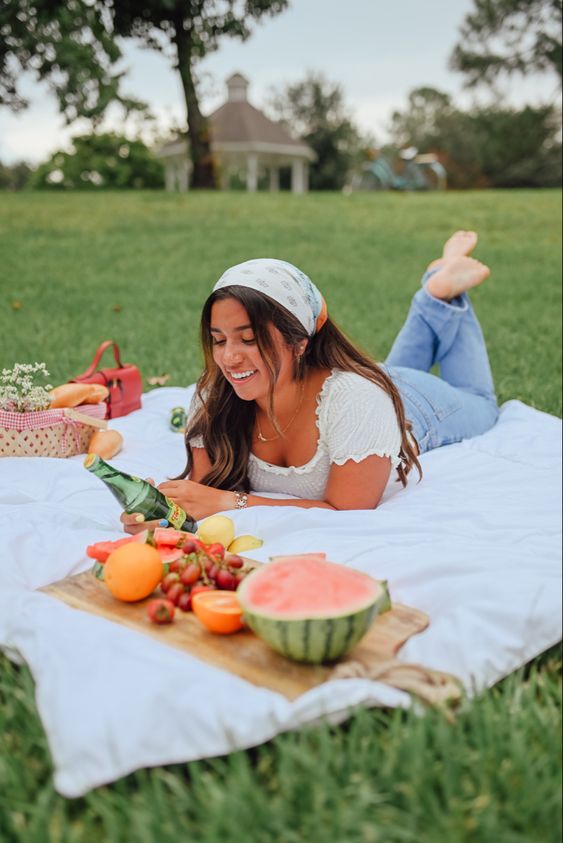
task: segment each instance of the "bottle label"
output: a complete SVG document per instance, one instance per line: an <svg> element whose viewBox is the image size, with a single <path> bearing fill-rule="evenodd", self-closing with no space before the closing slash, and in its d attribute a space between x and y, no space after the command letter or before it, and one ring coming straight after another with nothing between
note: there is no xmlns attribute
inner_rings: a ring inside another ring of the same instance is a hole
<svg viewBox="0 0 563 843"><path fill-rule="evenodd" d="M173 501L170 498L166 497L166 501L169 507L169 511L166 517L170 525L179 530L187 518L186 512Z"/></svg>

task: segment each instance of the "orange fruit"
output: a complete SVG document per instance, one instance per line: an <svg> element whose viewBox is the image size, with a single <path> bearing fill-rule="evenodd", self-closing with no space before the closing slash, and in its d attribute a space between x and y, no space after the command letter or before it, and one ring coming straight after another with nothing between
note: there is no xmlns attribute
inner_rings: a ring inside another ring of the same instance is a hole
<svg viewBox="0 0 563 843"><path fill-rule="evenodd" d="M236 594L231 591L215 590L199 592L192 597L192 609L198 620L212 632L222 634L227 634L240 630L243 625L241 608Z"/></svg>
<svg viewBox="0 0 563 843"><path fill-rule="evenodd" d="M163 565L160 555L155 548L147 544L140 544L136 542L131 542L116 548L108 557L104 567L104 581L113 596L123 601L132 602L140 600L151 594L163 577Z"/></svg>

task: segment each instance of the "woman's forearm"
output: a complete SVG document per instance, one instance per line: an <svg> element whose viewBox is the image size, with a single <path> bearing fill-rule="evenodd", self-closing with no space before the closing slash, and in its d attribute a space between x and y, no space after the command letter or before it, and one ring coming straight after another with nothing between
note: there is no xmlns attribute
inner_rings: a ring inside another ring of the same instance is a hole
<svg viewBox="0 0 563 843"><path fill-rule="evenodd" d="M295 506L303 508L324 508L333 510L337 509L326 501L310 499L296 499L298 498L286 499L269 498L256 495L248 495L247 506Z"/></svg>

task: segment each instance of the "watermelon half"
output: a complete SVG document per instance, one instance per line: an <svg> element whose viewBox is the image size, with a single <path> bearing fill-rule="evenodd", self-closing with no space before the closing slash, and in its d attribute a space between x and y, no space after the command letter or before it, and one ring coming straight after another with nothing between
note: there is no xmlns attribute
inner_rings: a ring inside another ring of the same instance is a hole
<svg viewBox="0 0 563 843"><path fill-rule="evenodd" d="M386 582L380 582L361 572L323 559L320 555L283 556L255 570L244 579L237 591L245 621L255 634L284 656L300 662L319 663L333 661L348 652L366 633L377 615L392 608Z"/></svg>

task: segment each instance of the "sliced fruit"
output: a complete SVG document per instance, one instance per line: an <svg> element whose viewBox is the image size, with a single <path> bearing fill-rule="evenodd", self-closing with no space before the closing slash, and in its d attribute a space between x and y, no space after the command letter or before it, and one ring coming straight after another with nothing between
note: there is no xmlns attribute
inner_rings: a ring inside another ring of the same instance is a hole
<svg viewBox="0 0 563 843"><path fill-rule="evenodd" d="M171 528L156 527L153 536L156 546L164 545L162 546L179 547L186 539L186 533L182 531Z"/></svg>
<svg viewBox="0 0 563 843"><path fill-rule="evenodd" d="M200 585L196 585L191 588L190 592L192 597L199 593L213 591L217 590L216 586L212 584L204 584Z"/></svg>
<svg viewBox="0 0 563 843"><path fill-rule="evenodd" d="M164 545L157 545L156 549L160 556L163 562L169 564L179 560L183 557L184 554L182 549L168 546Z"/></svg>
<svg viewBox="0 0 563 843"><path fill-rule="evenodd" d="M137 542L141 544L145 544L148 537L148 529L135 535L125 537L121 539L112 541L101 541L88 546L86 549L86 556L94 559L103 564L114 550L123 545L133 542Z"/></svg>
<svg viewBox="0 0 563 843"><path fill-rule="evenodd" d="M228 553L237 554L247 551L259 548L263 545L263 541L255 536L249 535L243 535L235 538L228 546Z"/></svg>
<svg viewBox="0 0 563 843"><path fill-rule="evenodd" d="M205 519L198 524L197 537L206 544L221 543L224 547L228 547L235 537L235 530L233 521L226 516L218 515L214 515Z"/></svg>
<svg viewBox="0 0 563 843"><path fill-rule="evenodd" d="M192 610L201 623L212 632L220 634L229 634L240 630L243 625L241 608L236 595L231 591L216 590L192 594Z"/></svg>
<svg viewBox="0 0 563 843"><path fill-rule="evenodd" d="M97 579L103 581L104 577L104 564L98 561L95 561L93 567L92 565L91 571Z"/></svg>
<svg viewBox="0 0 563 843"><path fill-rule="evenodd" d="M349 651L364 635L377 615L389 609L391 605L386 582L380 582L361 572L320 558L315 554L285 557L253 570L239 586L237 593L247 625L277 652L297 661L319 663L334 660Z"/></svg>
<svg viewBox="0 0 563 843"><path fill-rule="evenodd" d="M312 552L308 553L298 554L298 559L311 559L326 560L326 553L322 552ZM284 560L296 558L295 555L278 555L270 557L270 562L276 562Z"/></svg>

